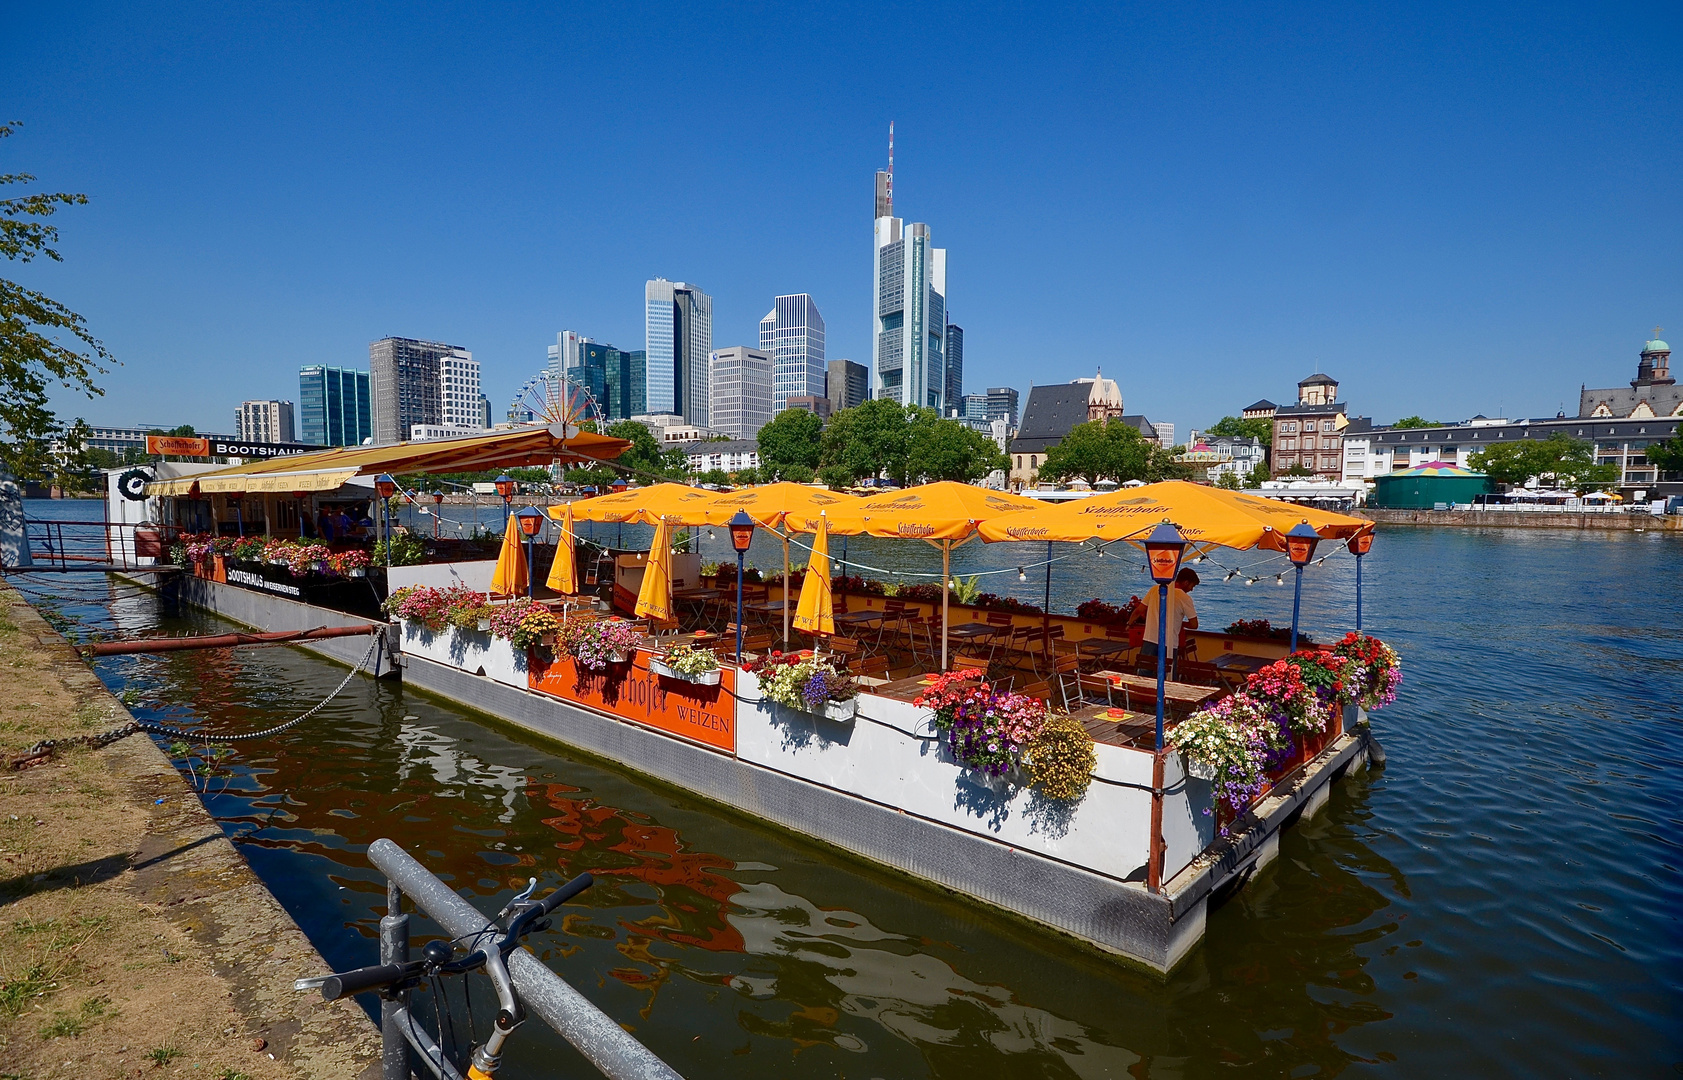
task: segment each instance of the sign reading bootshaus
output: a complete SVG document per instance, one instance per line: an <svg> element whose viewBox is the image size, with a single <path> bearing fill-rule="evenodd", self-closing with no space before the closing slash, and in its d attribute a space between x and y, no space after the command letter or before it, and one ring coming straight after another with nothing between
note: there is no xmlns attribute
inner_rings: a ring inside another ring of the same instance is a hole
<svg viewBox="0 0 1683 1080"><path fill-rule="evenodd" d="M296 455L324 449L318 446L290 443L266 443L246 441L220 436L204 436L194 437L147 435L147 454L185 457L261 459Z"/></svg>

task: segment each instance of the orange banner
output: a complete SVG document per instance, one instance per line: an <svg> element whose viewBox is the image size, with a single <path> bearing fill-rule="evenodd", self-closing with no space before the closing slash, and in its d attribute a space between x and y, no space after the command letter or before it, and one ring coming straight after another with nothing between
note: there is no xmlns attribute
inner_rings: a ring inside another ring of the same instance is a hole
<svg viewBox="0 0 1683 1080"><path fill-rule="evenodd" d="M211 457L210 439L205 438L146 435L146 447L148 455L159 455L201 457Z"/></svg>
<svg viewBox="0 0 1683 1080"><path fill-rule="evenodd" d="M707 686L657 676L648 670L649 653L640 651L631 662L610 665L604 672L580 671L570 656L559 655L551 661L534 649L529 658L529 688L731 753L735 752L734 693L735 669L727 665L721 670L721 685Z"/></svg>

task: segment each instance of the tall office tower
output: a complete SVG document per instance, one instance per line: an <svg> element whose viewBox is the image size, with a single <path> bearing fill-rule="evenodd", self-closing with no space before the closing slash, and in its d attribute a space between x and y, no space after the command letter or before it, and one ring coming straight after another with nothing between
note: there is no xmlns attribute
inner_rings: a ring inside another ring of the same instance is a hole
<svg viewBox="0 0 1683 1080"><path fill-rule="evenodd" d="M964 397L962 387L964 331L960 326L948 322L945 331L945 356L944 401L950 405L959 405Z"/></svg>
<svg viewBox="0 0 1683 1080"><path fill-rule="evenodd" d="M893 214L892 181L892 130L891 126L889 170L877 174L876 218L874 228L874 304L873 365L876 396L932 408L944 414L946 307L946 250L933 247L929 227L921 223L906 224Z"/></svg>
<svg viewBox="0 0 1683 1080"><path fill-rule="evenodd" d="M591 392L604 418L609 421L618 421L646 413L646 354L643 350L625 351L608 344L589 342L580 346L580 371L591 380Z"/></svg>
<svg viewBox="0 0 1683 1080"><path fill-rule="evenodd" d="M775 360L765 351L739 346L711 352L711 374L710 427L730 434L736 439L752 439L779 411L774 404L774 384Z"/></svg>
<svg viewBox="0 0 1683 1080"><path fill-rule="evenodd" d="M1018 411L1019 395L1017 389L1010 387L991 387L986 390L987 404L987 420L1005 418L1011 428L1016 428L1018 421Z"/></svg>
<svg viewBox="0 0 1683 1080"><path fill-rule="evenodd" d="M493 427L493 414L490 399L481 392L480 398L481 408L482 429L488 430Z"/></svg>
<svg viewBox="0 0 1683 1080"><path fill-rule="evenodd" d="M649 413L679 413L692 425L707 426L709 397L708 368L712 345L712 298L693 285L656 278L646 283L646 407Z"/></svg>
<svg viewBox="0 0 1683 1080"><path fill-rule="evenodd" d="M244 401L236 410L236 434L240 441L274 443L290 443L295 441L293 403L289 401L271 400Z"/></svg>
<svg viewBox="0 0 1683 1080"><path fill-rule="evenodd" d="M825 326L816 305L808 293L776 296L773 310L760 322L760 350L774 359L773 407L778 413L784 409L788 398L794 396L824 396L826 372L825 361Z"/></svg>
<svg viewBox="0 0 1683 1080"><path fill-rule="evenodd" d="M858 406L868 399L870 387L869 369L864 365L845 359L827 361L826 394L831 402L832 413Z"/></svg>
<svg viewBox="0 0 1683 1080"><path fill-rule="evenodd" d="M600 371L591 372L584 368L582 362L582 348L594 340L572 331L557 332L556 344L548 346L548 374L554 382L556 396L560 395L564 384L575 388L583 386L593 400L599 402L604 391ZM572 393L577 404L578 390L574 389Z"/></svg>
<svg viewBox="0 0 1683 1080"><path fill-rule="evenodd" d="M440 359L441 423L445 426L482 431L486 426L480 386L480 365L467 350L456 349Z"/></svg>
<svg viewBox="0 0 1683 1080"><path fill-rule="evenodd" d="M381 445L407 440L411 428L417 424L436 426L444 423L444 410L440 377L444 358L459 355L470 359L472 355L452 345L422 340L389 337L370 344L372 411L375 442Z"/></svg>
<svg viewBox="0 0 1683 1080"><path fill-rule="evenodd" d="M358 446L373 435L369 372L317 365L300 368L299 417L302 429L302 443L321 446Z"/></svg>

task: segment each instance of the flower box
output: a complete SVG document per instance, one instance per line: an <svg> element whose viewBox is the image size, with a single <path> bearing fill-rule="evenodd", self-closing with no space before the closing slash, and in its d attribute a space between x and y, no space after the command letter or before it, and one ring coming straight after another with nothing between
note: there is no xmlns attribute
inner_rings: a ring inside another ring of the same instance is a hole
<svg viewBox="0 0 1683 1080"><path fill-rule="evenodd" d="M828 701L818 710L814 711L813 715L837 722L850 722L857 716L858 698L856 696L842 701Z"/></svg>
<svg viewBox="0 0 1683 1080"><path fill-rule="evenodd" d="M660 677L672 679L698 685L715 686L721 683L721 672L719 668L695 674L682 673L664 663L659 657L650 657L649 668L652 673Z"/></svg>
<svg viewBox="0 0 1683 1080"><path fill-rule="evenodd" d="M368 571L364 568L356 568L348 571L347 576L354 579L366 578Z"/></svg>

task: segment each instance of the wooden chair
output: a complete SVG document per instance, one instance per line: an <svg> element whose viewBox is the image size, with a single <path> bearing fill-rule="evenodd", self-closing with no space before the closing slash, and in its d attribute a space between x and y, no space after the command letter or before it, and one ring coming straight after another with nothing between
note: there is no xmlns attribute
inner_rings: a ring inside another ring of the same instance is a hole
<svg viewBox="0 0 1683 1080"><path fill-rule="evenodd" d="M939 647L936 640L940 629L935 618L908 615L902 619L908 651L914 664L921 658L931 669L939 663Z"/></svg>
<svg viewBox="0 0 1683 1080"><path fill-rule="evenodd" d="M1050 707L1052 699L1052 691L1049 683L1043 679L1026 685L1016 692L1037 700Z"/></svg>
<svg viewBox="0 0 1683 1080"><path fill-rule="evenodd" d="M956 672L979 672L985 680L991 662L986 657L954 656L951 660L951 669Z"/></svg>
<svg viewBox="0 0 1683 1080"><path fill-rule="evenodd" d="M1055 681L1061 707L1067 712L1080 705L1083 701L1080 666L1081 659L1078 654L1064 654L1051 660L1049 668L1049 681Z"/></svg>
<svg viewBox="0 0 1683 1080"><path fill-rule="evenodd" d="M1040 628L1032 626L1015 626L1010 632L1003 646L1006 660L1014 666L1018 662L1012 659L1014 654L1022 660L1026 660L1035 676L1039 676L1038 663L1033 650L1034 643L1040 634Z"/></svg>
<svg viewBox="0 0 1683 1080"><path fill-rule="evenodd" d="M891 681L888 677L890 668L888 656L879 654L850 660L847 666L850 673L854 675L858 682L867 686L879 686Z"/></svg>
<svg viewBox="0 0 1683 1080"><path fill-rule="evenodd" d="M1113 625L1106 626L1104 638L1089 638L1078 643L1078 651L1084 660L1095 663L1103 661L1118 665L1126 662L1122 658L1132 647L1130 637L1130 628L1124 625Z"/></svg>
<svg viewBox="0 0 1683 1080"><path fill-rule="evenodd" d="M837 635L832 635L823 642L828 651L833 653L845 663L864 656L864 649L858 640Z"/></svg>
<svg viewBox="0 0 1683 1080"><path fill-rule="evenodd" d="M762 628L756 628L751 632L745 635L743 641L743 653L749 653L762 654L770 651L773 644L774 638L771 632ZM733 656L734 654L734 633L731 638Z"/></svg>

